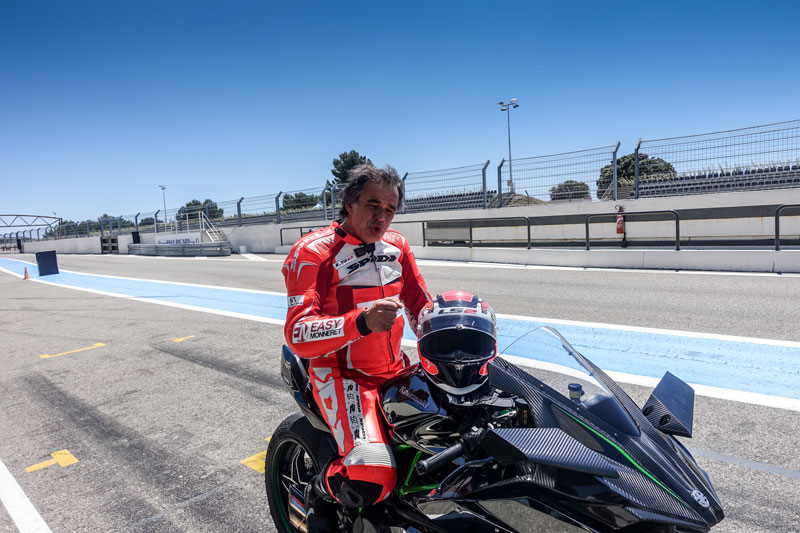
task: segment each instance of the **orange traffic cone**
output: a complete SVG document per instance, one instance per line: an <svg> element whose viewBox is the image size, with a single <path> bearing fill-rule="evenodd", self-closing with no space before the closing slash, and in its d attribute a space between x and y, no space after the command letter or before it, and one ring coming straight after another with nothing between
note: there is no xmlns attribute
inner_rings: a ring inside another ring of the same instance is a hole
<svg viewBox="0 0 800 533"><path fill-rule="evenodd" d="M27 267L25 267L24 271L24 275L23 280L29 280L31 279L29 275Z"/></svg>

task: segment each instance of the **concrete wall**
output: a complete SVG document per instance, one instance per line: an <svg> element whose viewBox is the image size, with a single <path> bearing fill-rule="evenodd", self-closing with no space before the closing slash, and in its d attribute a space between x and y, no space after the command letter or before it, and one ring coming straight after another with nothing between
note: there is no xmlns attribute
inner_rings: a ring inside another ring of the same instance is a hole
<svg viewBox="0 0 800 533"><path fill-rule="evenodd" d="M223 227L219 228L224 232L230 241L232 250L238 253L242 253L241 247L246 247L246 251L250 253L274 253L276 248L280 246L280 236L281 226L274 224L267 224L263 225L257 225L237 227ZM296 234L295 241L299 236L299 230L295 231L285 230L287 240L290 234ZM310 225L324 226L326 223L319 223L311 222Z"/></svg>
<svg viewBox="0 0 800 533"><path fill-rule="evenodd" d="M56 240L26 242L24 245L25 252L30 253L53 250L60 254L101 254L101 243L99 235L94 237L71 238Z"/></svg>
<svg viewBox="0 0 800 533"><path fill-rule="evenodd" d="M425 259L549 266L647 269L734 271L739 272L771 272L800 273L800 250L665 250L599 249L589 250L496 248L427 247L413 246L416 258Z"/></svg>

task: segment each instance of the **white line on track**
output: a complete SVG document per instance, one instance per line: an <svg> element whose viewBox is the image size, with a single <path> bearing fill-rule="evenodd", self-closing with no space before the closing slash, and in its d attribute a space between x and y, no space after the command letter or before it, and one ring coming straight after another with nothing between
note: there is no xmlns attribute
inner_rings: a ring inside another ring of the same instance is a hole
<svg viewBox="0 0 800 533"><path fill-rule="evenodd" d="M257 255L249 253L242 253L244 254L240 254L240 256L248 260L253 261L267 261L267 259Z"/></svg>
<svg viewBox="0 0 800 533"><path fill-rule="evenodd" d="M655 334L702 338L797 348L800 347L800 342L754 338L638 327L522 316L497 314L501 317L530 321L640 332ZM745 403L796 411L800 411L800 400L690 383L698 395ZM135 301L213 314L283 326L285 320L207 308L172 302L161 301L80 287L73 287L38 279L32 277L31 281L49 285ZM564 367L513 355L501 354L504 358L517 365L530 368L536 368L570 375L571 370ZM620 382L644 386L656 386L659 380L654 378L619 372L608 371L609 376ZM181 285L223 289L230 288L174 282ZM259 291L244 289L232 289L247 292L260 292L276 295L285 295L285 293ZM414 341L403 339L402 346L417 347ZM165 281L133 278L119 278L164 283L174 283ZM23 276L0 267L0 270L19 278ZM115 276L101 276L111 278Z"/></svg>
<svg viewBox="0 0 800 533"><path fill-rule="evenodd" d="M613 268L529 265L502 263L470 262L424 259L417 259L418 265L424 266L470 268L510 269L521 270L536 270L571 271L622 273L649 274L682 275L740 276L753 277L772 277L776 278L793 277L800 277L798 273L741 272L708 271L696 270L654 269L635 269Z"/></svg>
<svg viewBox="0 0 800 533"><path fill-rule="evenodd" d="M18 529L20 533L50 533L51 530L46 523L3 462L0 459L0 499Z"/></svg>

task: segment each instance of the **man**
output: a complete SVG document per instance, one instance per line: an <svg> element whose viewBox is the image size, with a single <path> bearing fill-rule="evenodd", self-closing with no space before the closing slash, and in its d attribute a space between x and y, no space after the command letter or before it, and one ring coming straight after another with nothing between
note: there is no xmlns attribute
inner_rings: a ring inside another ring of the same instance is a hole
<svg viewBox="0 0 800 533"><path fill-rule="evenodd" d="M336 442L340 456L324 469L306 492L308 511L307 523L310 531L328 531L335 516L333 499L348 507L369 506L382 500L393 490L396 480L396 470L377 394L377 387L407 366L408 361L401 349L404 322L401 313L404 307L413 328L420 309L431 300L405 236L388 228L403 199L402 183L394 168L379 169L369 165L360 165L351 170L343 193L340 220L301 238L290 251L283 268L288 297L288 310L284 333L290 348L301 357L310 358L309 373L315 398Z"/></svg>

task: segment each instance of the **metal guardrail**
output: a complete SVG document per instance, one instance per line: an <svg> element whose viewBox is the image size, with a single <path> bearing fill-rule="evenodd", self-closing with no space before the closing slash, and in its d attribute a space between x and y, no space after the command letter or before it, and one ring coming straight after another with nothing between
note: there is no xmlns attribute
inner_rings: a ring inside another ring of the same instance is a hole
<svg viewBox="0 0 800 533"><path fill-rule="evenodd" d="M680 251L680 217L676 210L659 210L655 211L645 211L618 213L616 212L612 213L594 214L587 215L585 220L586 236L586 242L585 249L590 251L590 235L589 228L591 220L597 218L612 218L615 222L618 215L622 216L624 220L631 216L640 215L669 214L675 217L676 226L675 227L675 241L676 251Z"/></svg>
<svg viewBox="0 0 800 533"><path fill-rule="evenodd" d="M230 247L227 243L221 242L213 243L201 243L172 245L144 244L128 244L128 253L135 255L160 256L176 256L180 257L191 256L228 256L232 253Z"/></svg>
<svg viewBox="0 0 800 533"><path fill-rule="evenodd" d="M774 243L776 251L780 251L780 214L784 209L791 208L800 207L800 204L782 204L776 208L775 215L775 243Z"/></svg>
<svg viewBox="0 0 800 533"><path fill-rule="evenodd" d="M281 246L285 246L284 239L284 231L295 230L300 230L300 236L297 240L301 238L306 234L317 229L322 228L326 226L314 225L316 226L304 226L284 227L280 229L280 240Z"/></svg>
<svg viewBox="0 0 800 533"><path fill-rule="evenodd" d="M423 247L426 246L428 241L439 240L442 239L428 239L426 235L427 231L427 225L430 223L448 224L455 223L467 222L467 227L469 231L468 243L468 247L472 248L474 243L473 236L473 230L475 226L475 222L482 221L490 221L493 223L499 221L524 220L527 228L527 248L531 249L531 221L530 217L520 216L515 217L506 217L486 219L459 219L437 220L431 220L419 221L422 225L422 233ZM505 227L512 227L520 225L518 224L482 224L482 226Z"/></svg>

